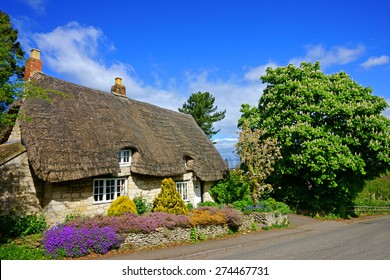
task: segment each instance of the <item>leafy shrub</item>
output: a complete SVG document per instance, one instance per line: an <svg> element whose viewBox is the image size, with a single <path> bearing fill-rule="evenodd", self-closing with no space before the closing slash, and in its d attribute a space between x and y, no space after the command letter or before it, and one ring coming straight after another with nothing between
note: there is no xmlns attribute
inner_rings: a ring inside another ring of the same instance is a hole
<svg viewBox="0 0 390 280"><path fill-rule="evenodd" d="M121 215L125 213L137 213L137 209L135 204L129 197L125 196L119 196L112 202L108 210L107 216L117 216Z"/></svg>
<svg viewBox="0 0 390 280"><path fill-rule="evenodd" d="M244 211L249 207L254 206L254 201L248 198L246 199L245 199L233 202L232 204L235 209L240 209L238 210Z"/></svg>
<svg viewBox="0 0 390 280"><path fill-rule="evenodd" d="M37 233L41 233L45 230L47 225L45 219L43 215L35 215L37 214L29 215L24 215L11 214L0 217L0 236L1 242L5 241L8 238L15 238Z"/></svg>
<svg viewBox="0 0 390 280"><path fill-rule="evenodd" d="M157 197L154 199L153 206L153 212L164 212L176 214L187 214L188 210L183 200L178 192L177 193L175 182L171 178L162 180L161 190Z"/></svg>
<svg viewBox="0 0 390 280"><path fill-rule="evenodd" d="M236 210L229 206L223 208L213 207L199 207L191 211L190 212L190 222L192 226L213 225L221 225L226 224L231 228L236 229L242 225L243 219L241 212Z"/></svg>
<svg viewBox="0 0 390 280"><path fill-rule="evenodd" d="M101 228L95 227L91 229L85 228L87 227L80 228L58 225L44 232L44 236L42 242L47 254L54 258L63 257L80 257L91 253L92 252L103 254L107 253L110 249L118 248L123 241L121 237L115 233L114 229L107 227Z"/></svg>
<svg viewBox="0 0 390 280"><path fill-rule="evenodd" d="M282 214L286 214L291 212L290 208L286 204L282 202L277 202L275 199L271 198L266 199L268 200L263 200L259 201L257 205L248 205L244 208L240 209L245 213L256 212L268 212L277 211ZM241 206L240 204L241 207L245 205L244 202Z"/></svg>
<svg viewBox="0 0 390 280"><path fill-rule="evenodd" d="M213 201L208 201L199 203L198 204L197 206L200 207L206 206L207 208L207 206L212 207L219 207L219 204Z"/></svg>
<svg viewBox="0 0 390 280"><path fill-rule="evenodd" d="M206 209L200 209L199 208L192 210L190 213L190 222L192 226L214 225L221 225L226 224L226 221L222 212L221 211L217 211L213 212Z"/></svg>
<svg viewBox="0 0 390 280"><path fill-rule="evenodd" d="M187 203L187 205L186 206L188 210L190 210L194 209L194 207L192 203Z"/></svg>
<svg viewBox="0 0 390 280"><path fill-rule="evenodd" d="M133 202L135 203L137 211L137 214L141 215L151 211L153 205L152 205L146 201L148 200L140 194L141 195L136 196L133 198Z"/></svg>
<svg viewBox="0 0 390 280"><path fill-rule="evenodd" d="M86 218L88 216L78 213L70 213L72 214L67 214L65 218L65 223L71 221L75 219L84 218L82 217Z"/></svg>
<svg viewBox="0 0 390 280"><path fill-rule="evenodd" d="M228 173L226 178L220 181L212 188L211 187L210 193L214 200L219 204L231 204L236 201L245 199L250 196L250 189L248 183L242 180L241 179L237 171L231 169Z"/></svg>
<svg viewBox="0 0 390 280"><path fill-rule="evenodd" d="M243 223L243 217L241 212L237 210L230 206L227 206L221 209L221 210L229 228L237 230Z"/></svg>

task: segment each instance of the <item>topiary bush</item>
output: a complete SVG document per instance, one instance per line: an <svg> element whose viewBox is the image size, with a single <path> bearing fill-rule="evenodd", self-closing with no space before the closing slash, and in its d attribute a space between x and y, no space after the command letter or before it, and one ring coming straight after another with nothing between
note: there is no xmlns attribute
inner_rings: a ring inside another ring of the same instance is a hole
<svg viewBox="0 0 390 280"><path fill-rule="evenodd" d="M117 216L121 215L125 213L137 213L137 209L135 204L129 197L125 196L120 196L114 200L109 207L107 215L110 216Z"/></svg>
<svg viewBox="0 0 390 280"><path fill-rule="evenodd" d="M176 189L176 184L171 178L163 180L161 186L161 190L157 197L153 200L153 212L164 212L176 214L187 214L188 210L185 203Z"/></svg>

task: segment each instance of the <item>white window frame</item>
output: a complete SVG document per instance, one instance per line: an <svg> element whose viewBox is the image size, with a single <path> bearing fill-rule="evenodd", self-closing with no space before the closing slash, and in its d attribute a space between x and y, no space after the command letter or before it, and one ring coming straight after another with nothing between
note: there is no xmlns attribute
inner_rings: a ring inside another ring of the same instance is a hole
<svg viewBox="0 0 390 280"><path fill-rule="evenodd" d="M130 166L131 164L132 153L131 149L123 149L119 151L117 155L119 164L121 166Z"/></svg>
<svg viewBox="0 0 390 280"><path fill-rule="evenodd" d="M93 180L93 203L95 204L106 203L114 201L118 197L127 193L127 188L128 180L125 178L98 178Z"/></svg>
<svg viewBox="0 0 390 280"><path fill-rule="evenodd" d="M176 182L176 189L181 196L183 200L183 201L188 202L189 200L189 181L183 181L181 182Z"/></svg>

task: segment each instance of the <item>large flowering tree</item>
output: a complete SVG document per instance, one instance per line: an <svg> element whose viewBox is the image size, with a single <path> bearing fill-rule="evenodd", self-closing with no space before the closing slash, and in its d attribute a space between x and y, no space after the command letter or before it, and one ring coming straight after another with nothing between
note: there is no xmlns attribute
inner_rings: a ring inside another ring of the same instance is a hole
<svg viewBox="0 0 390 280"><path fill-rule="evenodd" d="M241 176L249 185L252 198L256 205L260 196L272 190L272 185L266 182L266 180L273 170L275 161L280 158L280 148L276 138L266 137L262 137L265 135L265 131L258 129L251 129L247 120L242 126L242 130L239 134L239 139L236 146L237 152L243 164L243 165L239 172Z"/></svg>
<svg viewBox="0 0 390 280"><path fill-rule="evenodd" d="M242 104L240 126L247 120L252 129L260 129L266 131L262 138L275 137L281 145L282 158L276 162L276 166L270 180L280 188L275 194L296 207L337 213L343 213L356 195L362 188L365 179L376 177L388 171L390 166L390 120L382 114L388 106L383 98L372 95L372 89L358 84L343 72L327 75L320 70L320 64L302 63L299 68L292 65L273 69L268 67L266 74L260 78L267 85L257 107Z"/></svg>

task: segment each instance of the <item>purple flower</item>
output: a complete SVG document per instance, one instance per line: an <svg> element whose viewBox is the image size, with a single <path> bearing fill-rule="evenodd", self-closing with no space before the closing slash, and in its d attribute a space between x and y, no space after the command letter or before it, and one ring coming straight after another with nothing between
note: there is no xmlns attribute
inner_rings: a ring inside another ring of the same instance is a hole
<svg viewBox="0 0 390 280"><path fill-rule="evenodd" d="M48 255L50 255L54 258L63 257L78 257L86 255L92 252L103 254L107 253L111 249L119 247L123 240L120 236L116 234L113 228L107 227L99 228L98 226L91 229L84 227L78 228L74 226L66 226L58 225L44 232L44 236L42 241Z"/></svg>

